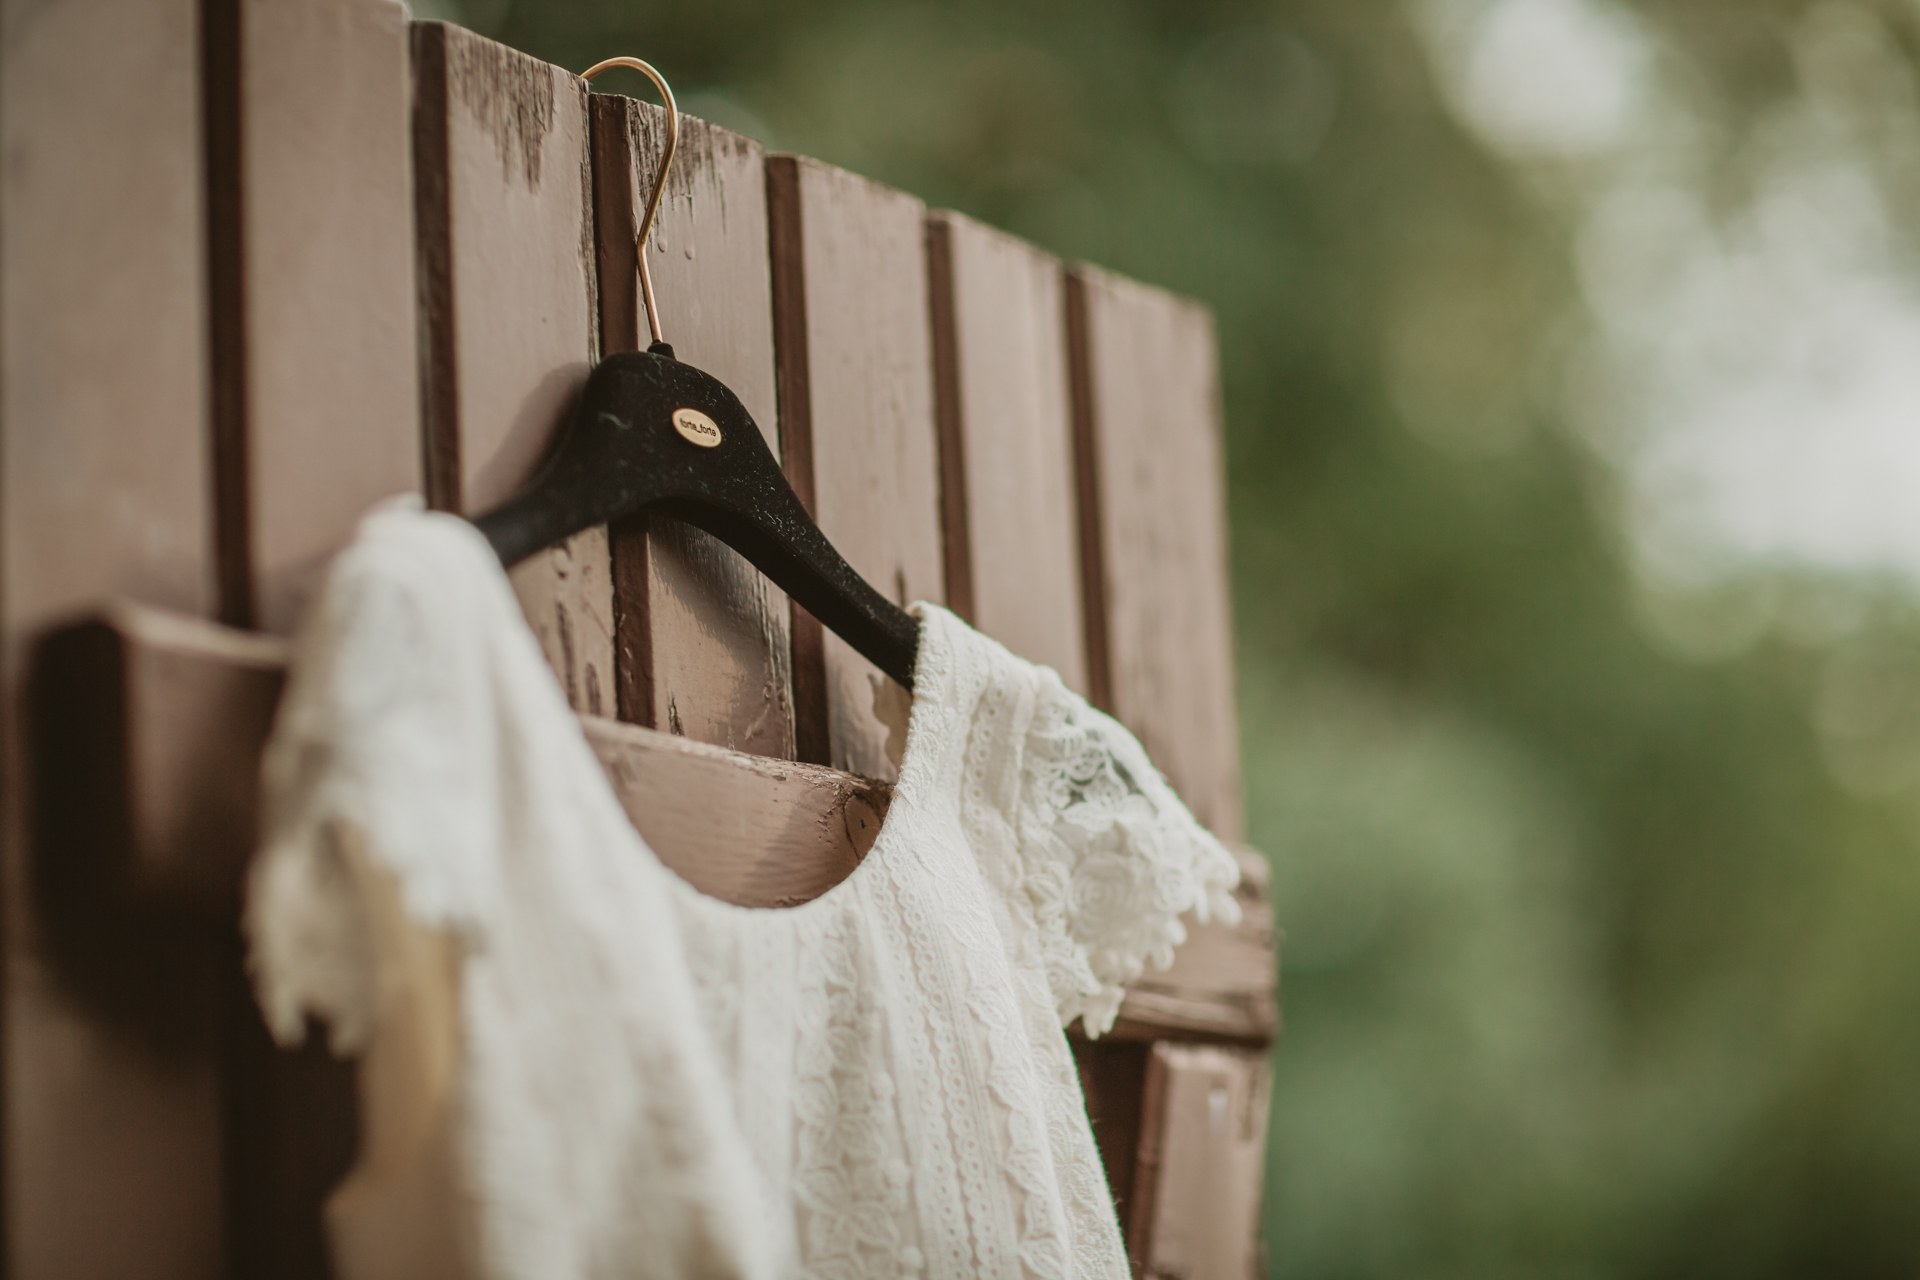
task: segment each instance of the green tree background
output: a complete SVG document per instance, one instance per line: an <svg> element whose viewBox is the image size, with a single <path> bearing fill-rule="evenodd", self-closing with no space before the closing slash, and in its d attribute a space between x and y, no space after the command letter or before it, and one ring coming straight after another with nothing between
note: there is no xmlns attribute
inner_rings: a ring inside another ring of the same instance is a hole
<svg viewBox="0 0 1920 1280"><path fill-rule="evenodd" d="M984 0L940 5L852 0L463 0L420 6L572 68L621 52L649 57L683 87L686 109L1210 303L1222 335L1244 757L1252 838L1273 860L1283 951L1286 1034L1276 1053L1265 1240L1274 1277L1893 1277L1920 1270L1920 825L1920 626L1910 590L1890 576L1749 563L1681 589L1648 584L1625 526L1632 499L1617 461L1569 419L1566 375L1593 320L1582 301L1574 235L1579 173L1504 157L1458 121L1417 7L1371 0ZM1807 88L1803 33L1836 13L1876 38L1896 98L1920 51L1920 7L1794 0L1645 0L1629 11L1685 109L1711 201L1731 210L1751 186L1755 139ZM1912 164L1895 139L1873 155L1894 208L1913 213Z"/></svg>

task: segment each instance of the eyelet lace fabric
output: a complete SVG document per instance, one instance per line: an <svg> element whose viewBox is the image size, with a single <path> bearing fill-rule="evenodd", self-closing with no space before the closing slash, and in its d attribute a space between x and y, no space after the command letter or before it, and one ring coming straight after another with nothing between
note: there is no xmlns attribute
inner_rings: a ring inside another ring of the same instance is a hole
<svg viewBox="0 0 1920 1280"><path fill-rule="evenodd" d="M810 903L782 910L746 910L704 896L661 866L627 822L551 677L484 540L454 518L390 508L371 516L337 565L296 642L295 668L267 761L268 837L250 879L247 925L257 988L276 1036L297 1040L309 1012L331 1023L335 1045L351 1052L401 1044L407 973L381 927L381 877L392 880L411 925L458 939L458 1040L442 1140L370 1168L397 1108L369 1108L360 1167L332 1214L346 1280L419 1272L362 1225L421 1183L439 1186L459 1240L441 1274L504 1277L794 1276L833 1280L1001 1277L1120 1279L1129 1274L1064 1027L1079 1018L1092 1035L1110 1027L1126 983L1184 939L1181 915L1232 918L1236 863L1177 800L1130 734L1060 684L934 605L915 605L923 630L898 785L875 847L847 879Z"/></svg>

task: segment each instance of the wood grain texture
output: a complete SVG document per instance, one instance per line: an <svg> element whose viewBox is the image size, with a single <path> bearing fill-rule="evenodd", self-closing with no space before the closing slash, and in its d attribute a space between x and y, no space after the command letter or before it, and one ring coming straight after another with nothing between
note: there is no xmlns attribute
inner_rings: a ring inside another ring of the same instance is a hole
<svg viewBox="0 0 1920 1280"><path fill-rule="evenodd" d="M597 314L587 96L584 82L562 70L454 26L414 23L416 220L428 383L425 393L429 498L438 507L465 513L483 513L506 499L531 477L597 356ZM599 527L524 561L511 575L523 609L573 707L593 714L613 711L613 606L607 532Z"/></svg>
<svg viewBox="0 0 1920 1280"><path fill-rule="evenodd" d="M1071 690L1087 694L1086 652L1077 541L1074 458L1061 264L1029 244L954 213L936 212L929 217L929 274L933 283L936 366L940 367L943 511L965 510L965 521L946 520L948 595L954 599L955 539L965 538L969 621L1022 657L1054 668Z"/></svg>
<svg viewBox="0 0 1920 1280"><path fill-rule="evenodd" d="M1078 465L1097 494L1087 552L1095 568L1089 586L1090 682L1112 713L1135 733L1199 819L1225 840L1240 839L1242 822L1226 546L1221 426L1212 316L1198 304L1093 268L1077 267L1069 282L1073 338L1079 343L1076 414L1086 423Z"/></svg>
<svg viewBox="0 0 1920 1280"><path fill-rule="evenodd" d="M243 253L244 400L253 623L278 632L289 630L329 554L349 538L360 514L378 498L421 489L407 26L403 9L391 0L240 0L241 166L236 174L244 221L235 251Z"/></svg>
<svg viewBox="0 0 1920 1280"><path fill-rule="evenodd" d="M792 758L794 750L789 601L747 562L711 536L665 516L614 528L622 718L706 742L770 757ZM652 278L665 332L679 359L716 375L738 395L779 456L764 158L757 142L683 115L678 150L649 245ZM602 342L608 352L639 349L647 329L637 286L635 235L664 145L665 111L631 99L598 93L593 99Z"/></svg>
<svg viewBox="0 0 1920 1280"><path fill-rule="evenodd" d="M1148 1063L1145 1108L1128 1237L1138 1273L1151 1280L1242 1280L1259 1273L1258 1237L1270 1077L1265 1055L1239 1048L1154 1044Z"/></svg>
<svg viewBox="0 0 1920 1280"><path fill-rule="evenodd" d="M220 1271L222 1196L213 950L205 940L147 928L98 901L84 906L58 849L34 844L25 800L35 780L25 741L24 679L33 649L50 624L110 591L197 613L212 608L205 237L197 7L186 0L51 0L0 8L0 523L0 627L0 726L4 731L5 1052L4 1079L4 1272L18 1280L203 1277Z"/></svg>
<svg viewBox="0 0 1920 1280"><path fill-rule="evenodd" d="M813 160L777 155L768 159L777 338L780 344L783 445L795 484L827 536L861 576L898 603L944 600L937 440L922 203L906 195ZM890 779L898 772L886 752L888 729L874 711L875 698L905 698L902 690L830 633L819 643L828 763L854 773ZM797 621L794 634L798 740L811 741L806 721L810 637ZM796 348L804 351L803 389L795 388L789 372Z"/></svg>

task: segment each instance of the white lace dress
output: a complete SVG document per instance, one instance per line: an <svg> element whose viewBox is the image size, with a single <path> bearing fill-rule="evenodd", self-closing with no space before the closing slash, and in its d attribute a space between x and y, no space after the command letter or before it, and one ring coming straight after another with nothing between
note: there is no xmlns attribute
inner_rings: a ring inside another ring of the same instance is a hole
<svg viewBox="0 0 1920 1280"><path fill-rule="evenodd" d="M276 1036L297 1042L310 1012L329 1023L337 1049L364 1054L361 1161L328 1208L338 1267L349 1280L388 1276L583 1277L1126 1277L1115 1217L1063 1027L1079 1017L1094 1035L1111 1025L1124 983L1183 940L1182 913L1232 917L1236 863L1174 797L1132 736L1039 669L927 604L898 786L876 844L849 877L812 902L779 910L741 909L701 895L661 865L626 821L483 539L461 520L391 507L370 515L305 620L267 763L268 837L250 881L247 923L258 992Z"/></svg>

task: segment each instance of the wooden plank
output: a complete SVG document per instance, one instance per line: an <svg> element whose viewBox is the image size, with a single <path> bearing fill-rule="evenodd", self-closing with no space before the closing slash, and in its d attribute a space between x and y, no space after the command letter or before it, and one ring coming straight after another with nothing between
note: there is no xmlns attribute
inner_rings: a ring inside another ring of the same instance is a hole
<svg viewBox="0 0 1920 1280"><path fill-rule="evenodd" d="M234 782L255 777L283 682L289 648L282 640L119 601L95 617L55 631L39 648L33 674L37 758L44 766L37 808L42 822L59 831L61 846L103 868L103 876L130 894L231 919L239 908L237 889L258 834L258 787Z"/></svg>
<svg viewBox="0 0 1920 1280"><path fill-rule="evenodd" d="M1210 314L1200 305L1084 265L1073 270L1067 283L1087 610L1089 684L1093 699L1130 728L1201 821L1225 840L1240 839L1242 824L1226 551L1221 429L1214 336Z"/></svg>
<svg viewBox="0 0 1920 1280"><path fill-rule="evenodd" d="M767 163L782 444L789 476L826 534L857 572L897 602L944 601L937 432L934 414L923 205L914 198L804 157L774 156ZM875 698L904 699L904 691L798 609L793 624L797 755L856 773L890 779L898 771L887 753L888 728L874 710Z"/></svg>
<svg viewBox="0 0 1920 1280"><path fill-rule="evenodd" d="M740 906L768 908L794 906L819 896L848 876L873 846L892 796L888 785L821 766L751 756L618 722L587 717L581 723L629 817L661 861L703 893Z"/></svg>
<svg viewBox="0 0 1920 1280"><path fill-rule="evenodd" d="M223 617L280 632L290 631L332 552L349 539L360 515L377 499L422 488L407 14L392 0L213 0L202 5L203 22L232 24L231 63L208 67L209 95L230 101L232 140L209 154L212 254L227 260L216 297L216 390L220 403ZM230 961L225 1093L229 1273L320 1280L330 1275L321 1204L351 1161L355 1140L353 1066L333 1058L316 1035L301 1050L280 1050L266 1033L236 947ZM197 687L192 665L125 675L128 681L172 692L165 714L127 722L149 737L164 725L176 743L239 777L258 768L242 739L205 732L222 693L253 692L252 715L270 715L274 701L243 681ZM144 796L132 813L162 816L183 827L223 813L218 805L183 810ZM144 832L146 848L193 840L218 850L231 832ZM121 743L129 765L153 758L153 743ZM234 812L236 828L250 833L252 814ZM131 650L133 661L165 650Z"/></svg>
<svg viewBox="0 0 1920 1280"><path fill-rule="evenodd" d="M234 779L255 779L285 676L287 647L282 641L175 614L120 603L50 636L35 674L36 702L50 713L39 718L48 757L57 764L43 809L68 848L84 851L94 883L118 885L148 905L230 921L238 907L240 884L258 838L258 790ZM869 851L891 799L887 785L831 769L749 755L606 719L582 717L588 741L606 767L617 797L661 859L702 891L742 906L773 907L806 901L838 883Z"/></svg>
<svg viewBox="0 0 1920 1280"><path fill-rule="evenodd" d="M1127 1235L1138 1275L1171 1280L1243 1280L1257 1273L1258 1237L1270 1075L1265 1056L1248 1050L1162 1043L1154 1045L1148 1062L1145 1111Z"/></svg>
<svg viewBox="0 0 1920 1280"><path fill-rule="evenodd" d="M525 483L535 469L597 355L597 310L585 83L567 72L462 29L436 22L413 24L415 91L414 158L421 303L425 315L428 500L441 509L478 514L498 505ZM511 577L524 610L572 705L591 714L614 710L612 589L607 533L598 527L517 566Z"/></svg>
<svg viewBox="0 0 1920 1280"><path fill-rule="evenodd" d="M230 175L244 214L237 237L213 250L241 256L244 424L250 606L227 616L280 632L288 631L331 552L348 540L360 514L378 498L421 489L406 12L391 0L240 0L239 163Z"/></svg>
<svg viewBox="0 0 1920 1280"><path fill-rule="evenodd" d="M928 253L941 445L947 593L951 608L1014 652L1058 671L1068 687L1084 695L1088 691L1075 511L1074 457L1060 263L1031 245L953 212L935 212L928 219Z"/></svg>
<svg viewBox="0 0 1920 1280"><path fill-rule="evenodd" d="M99 859L130 892L228 919L237 905L236 888L255 841L257 797L231 780L255 775L280 689L287 652L284 641L120 602L91 618L54 632L41 647L35 680L52 737L41 748L61 786L42 807L69 831L65 844L110 850ZM1130 987L1112 1038L1134 1040L1182 1037L1264 1042L1274 1031L1273 935L1264 859L1242 849L1241 924L1195 932L1166 973L1149 973ZM794 804L824 822L829 820L777 788L757 793L745 776L720 800L699 792L634 791L624 797L642 832L660 834L662 857L720 867L775 854L775 828L747 838L735 829ZM884 812L886 793L854 786L853 775L769 763L754 777L808 779L861 797L875 812ZM805 882L834 881L836 864L812 869L805 839L793 860ZM652 732L627 740L600 728L600 738L665 751L673 736ZM692 759L750 759L726 753L702 755L683 742ZM692 828L703 805L710 815L705 834ZM679 817L648 819L645 806ZM710 890L733 901L731 889Z"/></svg>
<svg viewBox="0 0 1920 1280"><path fill-rule="evenodd" d="M32 650L50 624L111 591L198 613L213 607L208 471L206 266L197 7L186 0L55 0L0 9L0 411L0 501L4 645L0 655L0 716L4 723L5 976L4 1271L19 1280L210 1276L220 1270L222 1183L213 995L215 953L206 941L155 930L99 903L84 909L58 849L32 844L26 803L35 772L24 740L23 682ZM86 90L75 92L76 69L86 68Z"/></svg>
<svg viewBox="0 0 1920 1280"><path fill-rule="evenodd" d="M613 529L621 718L702 741L770 757L791 758L794 752L789 605L783 595L738 555L702 531L665 517L632 521ZM666 334L678 358L712 373L735 391L778 453L764 158L757 142L683 115L679 146L649 248L653 283ZM635 235L664 145L665 111L631 99L599 93L592 98L602 340L606 352L638 350L645 327L637 286Z"/></svg>

